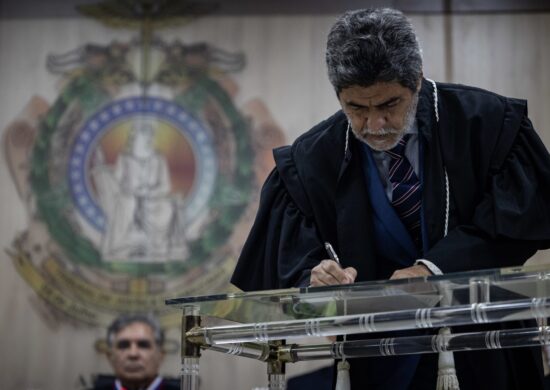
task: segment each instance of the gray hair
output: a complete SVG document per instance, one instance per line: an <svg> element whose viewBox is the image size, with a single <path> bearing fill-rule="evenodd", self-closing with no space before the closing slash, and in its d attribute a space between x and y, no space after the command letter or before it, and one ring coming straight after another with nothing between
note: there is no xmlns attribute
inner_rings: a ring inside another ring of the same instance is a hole
<svg viewBox="0 0 550 390"><path fill-rule="evenodd" d="M157 345L162 346L164 342L164 332L156 318L152 315L140 314L129 314L127 315L122 315L116 318L107 329L107 342L110 347L112 347L116 335L125 328L130 325L136 323L140 323L148 325L152 329Z"/></svg>
<svg viewBox="0 0 550 390"><path fill-rule="evenodd" d="M338 94L344 89L356 85L364 87L368 87L378 82L390 82L395 81L414 92L422 73L422 62L421 51L413 28L409 20L400 11L388 8L379 9L365 9L346 12L338 19L329 32L327 43L326 59L329 79Z"/></svg>

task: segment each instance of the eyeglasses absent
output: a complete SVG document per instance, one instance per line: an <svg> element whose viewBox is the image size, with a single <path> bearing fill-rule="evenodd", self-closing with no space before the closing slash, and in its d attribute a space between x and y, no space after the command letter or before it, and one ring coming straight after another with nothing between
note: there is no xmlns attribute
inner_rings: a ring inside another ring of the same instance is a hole
<svg viewBox="0 0 550 390"><path fill-rule="evenodd" d="M151 341L146 339L130 340L126 339L121 339L123 340L118 340L115 345L116 348L122 350L130 348L130 347L132 343L136 344L139 349L151 349L152 347L152 343Z"/></svg>

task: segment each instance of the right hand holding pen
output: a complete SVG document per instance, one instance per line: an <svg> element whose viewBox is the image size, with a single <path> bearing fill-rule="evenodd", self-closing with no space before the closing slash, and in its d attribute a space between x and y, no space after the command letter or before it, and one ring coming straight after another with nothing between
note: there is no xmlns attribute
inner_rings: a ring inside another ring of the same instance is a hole
<svg viewBox="0 0 550 390"><path fill-rule="evenodd" d="M353 267L341 268L339 264L334 261L329 259L326 259L321 261L318 265L311 270L310 282L310 286L313 287L329 285L345 284L349 284L353 283L357 275L357 271Z"/></svg>

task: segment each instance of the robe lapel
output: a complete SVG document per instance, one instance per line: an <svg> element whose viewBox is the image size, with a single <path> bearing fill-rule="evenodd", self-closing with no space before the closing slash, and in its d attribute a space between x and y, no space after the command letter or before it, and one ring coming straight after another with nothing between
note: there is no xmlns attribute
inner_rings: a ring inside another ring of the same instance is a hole
<svg viewBox="0 0 550 390"><path fill-rule="evenodd" d="M374 280L376 276L375 247L372 219L372 209L369 202L365 201L368 197L362 178L362 172L357 148L353 146L356 142L350 142L350 147L347 151L340 168L335 197L337 235L340 258L344 267L352 266L359 272L356 281Z"/></svg>
<svg viewBox="0 0 550 390"><path fill-rule="evenodd" d="M433 98L433 86L424 79L420 93L416 117L417 119L418 129L420 138L422 155L422 168L421 179L423 184L422 189L422 224L423 244L425 252L444 236L445 208L445 182L444 167L442 158L438 132L440 128L446 128L435 121ZM441 121L446 120L440 107L439 112Z"/></svg>

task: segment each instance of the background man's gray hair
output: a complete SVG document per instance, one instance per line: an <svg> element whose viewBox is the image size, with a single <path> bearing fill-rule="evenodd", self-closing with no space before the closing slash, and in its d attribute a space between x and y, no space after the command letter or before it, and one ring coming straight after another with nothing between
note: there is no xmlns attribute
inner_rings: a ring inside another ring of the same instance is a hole
<svg viewBox="0 0 550 390"><path fill-rule="evenodd" d="M422 64L421 51L413 28L410 22L400 11L386 8L380 9L365 9L346 12L338 19L329 32L327 44L326 59L329 79L338 94L344 89L356 85L364 87L368 87L378 82L386 82L397 81L403 86L415 91L422 72Z"/></svg>
<svg viewBox="0 0 550 390"><path fill-rule="evenodd" d="M130 314L126 315L122 315L116 318L107 329L107 341L109 346L112 347L115 335L128 326L134 323L142 323L148 325L153 331L154 336L156 343L160 346L162 346L164 342L164 332L160 325L158 321L155 317L151 315L141 314Z"/></svg>

